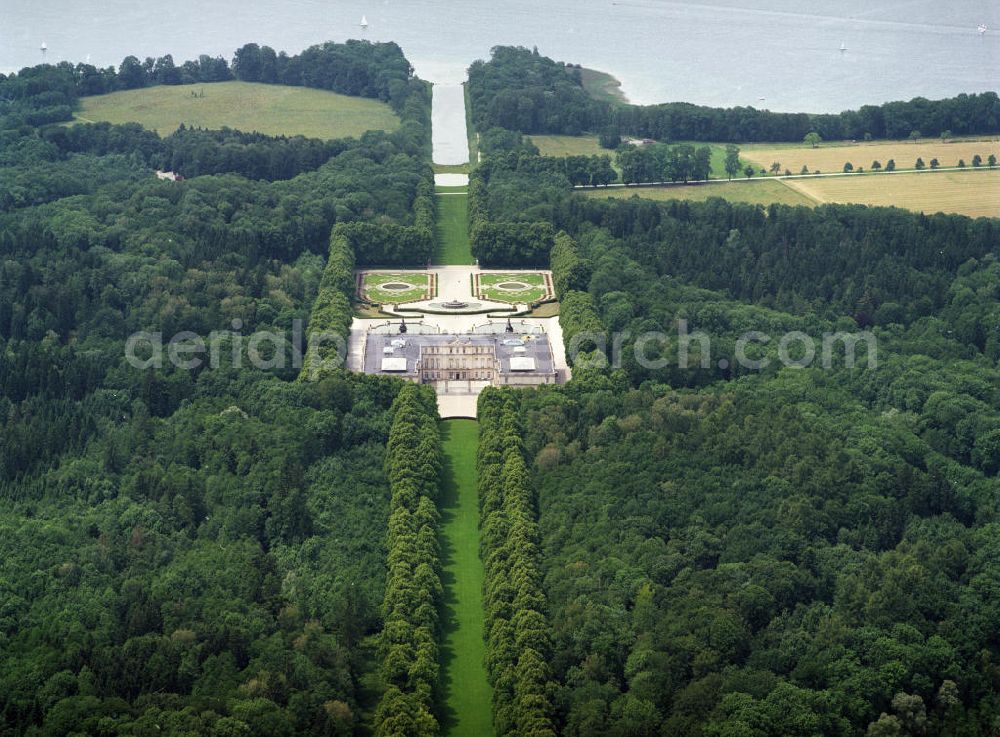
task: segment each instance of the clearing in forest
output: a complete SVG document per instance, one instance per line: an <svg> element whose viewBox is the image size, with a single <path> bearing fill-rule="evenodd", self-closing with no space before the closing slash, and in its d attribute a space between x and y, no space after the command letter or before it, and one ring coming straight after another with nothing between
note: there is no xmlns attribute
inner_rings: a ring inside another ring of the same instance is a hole
<svg viewBox="0 0 1000 737"><path fill-rule="evenodd" d="M162 135L169 135L181 125L211 129L227 127L247 132L258 132L269 135L303 136L324 139L359 136L369 130L395 130L400 124L399 118L386 103L367 98L343 95L329 91L300 87L233 81L179 86L163 85L81 98L77 119L87 122L105 121L116 124L135 122Z"/></svg>
<svg viewBox="0 0 1000 737"><path fill-rule="evenodd" d="M466 419L442 421L441 428L444 461L440 526L443 596L441 663L443 703L442 734L448 737L489 736L493 734L492 715L492 694L485 667L483 592L483 566L479 556L479 513L476 456L478 444L478 422Z"/></svg>
<svg viewBox="0 0 1000 737"><path fill-rule="evenodd" d="M927 213L943 212L974 216L1000 217L1000 170L987 171L970 169L966 171L865 175L842 177L790 179L783 182L788 186L819 202L851 203L878 206L894 206Z"/></svg>

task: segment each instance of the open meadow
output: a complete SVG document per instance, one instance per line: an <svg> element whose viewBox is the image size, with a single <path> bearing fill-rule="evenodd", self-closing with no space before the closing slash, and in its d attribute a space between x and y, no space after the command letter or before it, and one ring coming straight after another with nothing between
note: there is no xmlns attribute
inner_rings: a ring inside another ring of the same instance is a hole
<svg viewBox="0 0 1000 737"><path fill-rule="evenodd" d="M964 171L869 175L844 177L810 178L784 180L780 183L820 203L830 202L863 204L881 206L894 206L927 213L942 212L977 216L1000 217L1000 170L986 171Z"/></svg>
<svg viewBox="0 0 1000 737"><path fill-rule="evenodd" d="M812 206L828 203L849 203L879 206L893 206L927 213L942 212L973 216L1000 217L1000 169L969 169L965 171L914 172L831 177L735 179L731 182L650 187L620 187L581 190L586 196L598 198L628 198L633 196L660 201L677 200L704 201L712 197L720 197L731 201L765 205L773 203Z"/></svg>
<svg viewBox="0 0 1000 737"><path fill-rule="evenodd" d="M974 155L979 154L985 163L990 153L1000 156L1000 140L974 140L962 139L943 142L938 139L921 139L916 142L908 141L879 141L856 143L831 142L821 144L817 149L803 144L786 145L750 144L741 146L741 158L755 164L760 168L769 169L773 162L779 162L782 171L788 170L797 175L805 165L811 173L817 170L826 173L841 172L846 162L850 162L856 170L859 166L868 171L876 159L884 167L888 160L893 159L897 169L914 169L917 158L922 158L928 167L932 159L937 158L941 167L954 167L961 158L970 166Z"/></svg>
<svg viewBox="0 0 1000 737"><path fill-rule="evenodd" d="M406 272L364 272L360 279L360 296L369 302L375 304L400 304L433 298L435 292L432 274L412 271Z"/></svg>
<svg viewBox="0 0 1000 737"><path fill-rule="evenodd" d="M400 120L388 105L373 99L343 95L319 89L233 81L216 83L178 86L157 86L83 98L76 119L85 122L105 121L117 124L136 122L165 136L182 125L212 129L226 127L272 135L299 135L323 139L359 136L369 130L395 130Z"/></svg>

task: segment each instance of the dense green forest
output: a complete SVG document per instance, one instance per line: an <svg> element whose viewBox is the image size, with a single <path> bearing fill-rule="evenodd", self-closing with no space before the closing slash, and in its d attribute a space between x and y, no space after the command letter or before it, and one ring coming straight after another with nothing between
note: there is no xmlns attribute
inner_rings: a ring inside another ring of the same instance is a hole
<svg viewBox="0 0 1000 737"><path fill-rule="evenodd" d="M1000 221L852 206L789 207L584 198L571 185L601 183L613 172L608 157L543 157L519 132L584 126L578 103L596 127L621 125L662 138L697 139L677 126L763 136L857 124L875 137L940 120L958 134L995 114L995 94L893 104L839 116L780 117L703 109L603 107L579 97L574 70L523 50L498 50L490 63L473 65L470 92L486 158L473 170L468 191L471 246L482 265L552 267L564 335L578 359L571 383L528 391L489 389L481 395L478 469L487 667L497 734L582 737L994 736L1000 707L1000 568ZM293 57L250 43L229 63L207 57L179 66L156 59L104 71L69 65L32 67L0 83L0 736L143 735L433 735L440 732L440 571L437 507L443 454L433 393L426 387L343 371L335 343L303 356L295 339L348 332L356 264L424 265L433 247L434 197L428 154L430 93L393 44L320 45ZM311 86L386 99L403 118L400 129L332 142L186 129L164 138L135 126L63 125L80 95L145 85L232 78ZM829 367L782 363L778 336L869 335L852 366L838 349ZM652 150L656 170L695 177L706 155L684 144ZM215 347L188 363L155 360L158 334L178 352L200 339ZM524 98L530 126L485 106ZM757 369L736 360L748 330L773 336L751 348ZM157 181L158 166L182 171L184 182ZM679 320L694 339L682 364ZM278 337L250 348L248 335L264 331Z"/></svg>
<svg viewBox="0 0 1000 737"><path fill-rule="evenodd" d="M203 56L198 68L221 65L226 74L189 74L171 82L154 72L163 65L147 59L141 80L128 80L129 61L100 72L101 87L90 82L97 72L85 65L64 63L27 68L9 77L0 76L0 213L78 195L91 194L115 181L143 179L147 169L169 169L189 178L209 174L235 174L248 179L269 181L288 180L317 169L339 157L350 158L362 150L364 158L395 168L388 160L399 151L415 158L429 153L429 89L425 82L410 77L410 66L397 45L350 41L345 44L328 43L308 49L298 56L276 55L283 69L307 65L310 74L277 78L248 70L250 56L264 53L252 43L237 52L231 72L225 60L208 61ZM134 124L116 125L105 123L67 127L47 124L70 120L80 96L155 84L177 84L227 79L233 76L247 80L307 86L386 100L403 119L400 129L389 135L374 132L364 135L361 147L353 140L320 141L301 137L275 137L235 130L207 131L183 127L165 138ZM358 194L388 189L374 172ZM303 196L304 201L315 200L317 194Z"/></svg>
<svg viewBox="0 0 1000 737"><path fill-rule="evenodd" d="M1000 99L995 92L960 95L954 98L932 101L922 98L867 106L837 114L778 113L746 107L714 108L679 101L645 106L598 101L583 88L580 68L553 60L525 47L495 46L488 61L478 60L469 67L469 94L473 124L483 133L495 127L521 132L578 135L586 131L653 138L665 141L761 142L780 141L800 142L812 130L825 139L907 138L914 130L931 137L948 130L955 134L997 134L1000 130Z"/></svg>
<svg viewBox="0 0 1000 737"><path fill-rule="evenodd" d="M399 383L327 369L316 381L299 381L302 348L294 338L307 333L322 284L347 296L330 243L348 244L347 263L386 258L387 250L430 241L433 208L429 145L429 85L412 77L398 46L359 43L322 45L281 63L310 73L278 80L388 99L404 119L400 130L329 142L226 131L181 130L165 139L136 126L50 125L55 107L72 109L77 96L137 85L126 62L98 88L82 66L42 66L0 81L0 497L0 735L352 735L371 730L389 665L380 665L385 608L398 582L385 573L397 545L387 532L399 501L391 429L408 421ZM202 353L190 368L156 362L149 337L135 351L145 368L127 362L128 338L139 331L218 345L217 362ZM253 367L248 337L260 330L281 338L255 347L264 368ZM153 168L170 167L188 175L182 182L157 181ZM156 62L140 83L173 83ZM202 68L227 79L229 65L201 60ZM242 49L233 73L246 79L248 52Z"/></svg>
<svg viewBox="0 0 1000 737"><path fill-rule="evenodd" d="M554 233L504 257L507 264L534 263L547 251L567 342L586 334L572 383L531 392L509 392L532 471L551 644L557 731L566 735L986 735L994 733L1000 700L994 585L1000 462L1000 238L999 221L854 206L790 207L584 198L573 194L566 174L509 138L473 175L469 212L496 228ZM867 363L867 345L852 368L838 351L829 367L785 367L778 360L777 337L797 330L809 336L866 331L877 341L877 369ZM756 347L762 369L743 368L734 360L737 340L751 330L775 337ZM688 365L679 365L678 321L710 338L710 357L696 341ZM675 339L645 348L646 361L636 360L635 340L651 330Z"/></svg>
<svg viewBox="0 0 1000 737"><path fill-rule="evenodd" d="M386 737L427 736L436 734L438 730L435 714L439 664L439 614L442 591L438 535L439 514L436 505L441 479L442 461L436 398L432 389L408 384L400 390L394 408L394 417L386 453L386 474L390 483L391 497L388 525L388 572L382 611L384 626L380 641L382 679L386 686L376 716L376 734Z"/></svg>
<svg viewBox="0 0 1000 737"><path fill-rule="evenodd" d="M43 432L61 433L68 422L84 423L75 448L66 449L52 468L35 470L4 484L0 577L4 601L0 629L0 711L3 734L146 734L158 724L165 734L350 734L364 704L362 676L372 668L360 643L379 628L385 553L383 538L389 514L382 468L393 388L354 377L331 378L314 384L284 382L260 372L207 372L179 409L166 418L154 417L139 393L100 387L77 402L35 395L15 404L5 400L5 441L18 440L25 449L47 445Z"/></svg>

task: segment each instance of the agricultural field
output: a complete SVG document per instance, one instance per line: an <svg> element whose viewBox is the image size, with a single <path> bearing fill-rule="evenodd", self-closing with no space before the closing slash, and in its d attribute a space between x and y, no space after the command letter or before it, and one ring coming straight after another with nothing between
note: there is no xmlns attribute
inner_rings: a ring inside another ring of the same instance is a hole
<svg viewBox="0 0 1000 737"><path fill-rule="evenodd" d="M786 169L797 175L805 165L811 173L817 170L826 173L841 172L846 162L850 162L855 168L862 167L867 171L876 159L884 166L889 159L894 159L897 169L913 169L918 156L928 165L932 159L937 158L941 167L954 167L961 158L970 166L974 155L979 154L985 163L990 153L1000 156L1000 140L977 140L961 139L944 142L938 139L921 139L916 142L908 141L879 141L849 144L840 142L824 143L815 149L803 144L778 145L764 144L750 144L741 146L741 158L751 162L760 168L769 169L772 163L780 162L782 172Z"/></svg>
<svg viewBox="0 0 1000 737"><path fill-rule="evenodd" d="M516 272L512 273L494 272L480 272L475 275L474 290L477 297L487 300L515 304L528 304L552 297L553 293L550 276L539 272Z"/></svg>
<svg viewBox="0 0 1000 737"><path fill-rule="evenodd" d="M731 181L705 184L653 187L626 187L591 189L584 191L587 196L601 198L607 197L626 198L637 196L642 198L663 201L671 200L704 201L713 197L720 197L731 201L765 205L773 203L810 206L816 203L809 196L788 186L784 180L755 180L747 181L740 179Z"/></svg>
<svg viewBox="0 0 1000 737"><path fill-rule="evenodd" d="M788 187L820 203L830 202L899 207L927 213L942 212L974 216L1000 217L1000 171L969 170L950 172L933 172L791 179L783 182Z"/></svg>
<svg viewBox="0 0 1000 737"><path fill-rule="evenodd" d="M376 304L398 304L431 299L436 295L436 285L434 275L423 272L362 272L358 278L359 284L358 289L360 298L365 301Z"/></svg>
<svg viewBox="0 0 1000 737"><path fill-rule="evenodd" d="M76 119L85 122L105 121L118 124L136 122L163 135L170 134L182 124L211 129L228 127L250 132L255 131L270 135L299 135L323 139L358 136L369 130L395 130L400 120L387 104L367 98L348 96L318 89L233 81L217 83L179 86L158 86L82 98Z"/></svg>

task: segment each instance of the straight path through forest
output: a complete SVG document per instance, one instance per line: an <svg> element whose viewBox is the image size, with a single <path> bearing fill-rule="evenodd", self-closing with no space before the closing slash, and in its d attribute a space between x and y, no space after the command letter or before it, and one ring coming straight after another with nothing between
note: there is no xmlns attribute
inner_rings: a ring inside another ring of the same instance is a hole
<svg viewBox="0 0 1000 737"><path fill-rule="evenodd" d="M442 496L439 502L443 597L441 658L442 734L446 737L489 737L493 734L492 717L492 694L485 668L484 616L482 596L483 566L479 556L479 512L476 461L479 427L475 420L456 419L444 421L440 424L444 459Z"/></svg>

